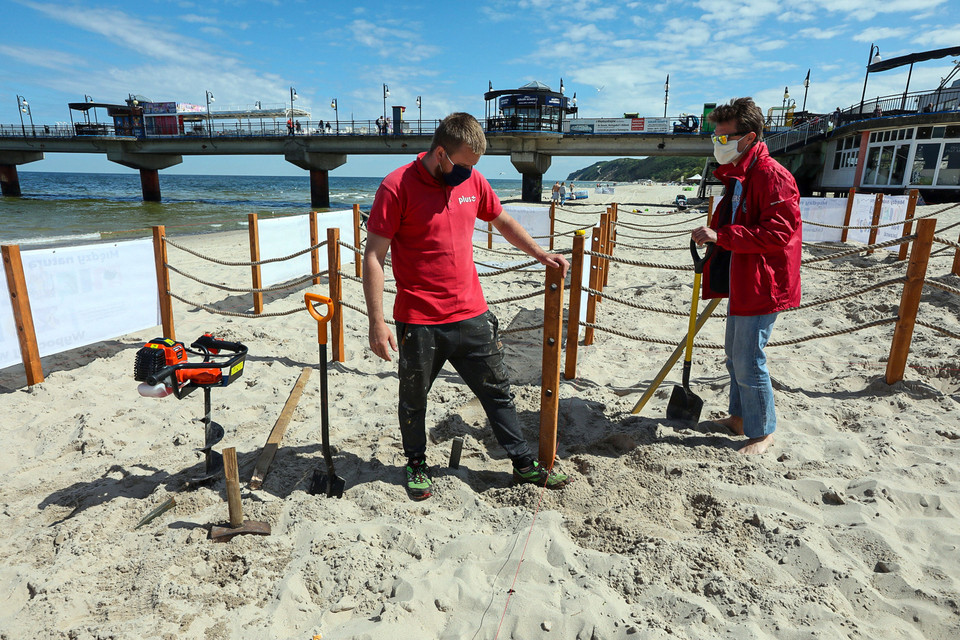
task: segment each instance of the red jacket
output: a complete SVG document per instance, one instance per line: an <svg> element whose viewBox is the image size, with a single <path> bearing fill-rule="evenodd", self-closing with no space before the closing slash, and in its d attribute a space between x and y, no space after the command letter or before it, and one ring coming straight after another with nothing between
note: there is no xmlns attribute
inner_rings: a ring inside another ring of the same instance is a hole
<svg viewBox="0 0 960 640"><path fill-rule="evenodd" d="M717 247L730 251L729 278L730 313L734 315L751 316L777 312L798 306L801 298L800 268L801 256L801 220L799 206L799 193L793 176L769 155L766 144L761 142L751 147L737 163L722 165L713 173L725 186L725 193L713 216L710 227L718 232ZM740 207L730 223L734 184L738 179L743 185L743 195ZM711 289L709 261L703 273L703 298L727 297ZM716 253L710 262L720 263Z"/></svg>

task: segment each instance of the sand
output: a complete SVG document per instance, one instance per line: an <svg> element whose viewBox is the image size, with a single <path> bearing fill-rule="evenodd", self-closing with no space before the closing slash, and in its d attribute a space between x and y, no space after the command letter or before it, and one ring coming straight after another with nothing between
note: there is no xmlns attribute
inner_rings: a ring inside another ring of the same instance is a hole
<svg viewBox="0 0 960 640"><path fill-rule="evenodd" d="M227 521L224 482L180 492L183 482L202 469L202 393L179 400L140 398L133 377L134 353L159 327L44 359L45 382L29 388L19 367L0 370L0 470L0 597L0 638L164 638L397 638L575 638L952 639L960 636L960 367L960 342L918 326L904 381L890 386L883 380L893 325L768 349L779 418L775 446L762 456L740 456L737 441L707 421L725 415L728 381L720 350L701 348L694 353L692 387L705 400L703 422L693 427L665 419L666 400L681 374L678 366L639 416L629 413L673 348L597 332L596 344L579 348L578 378L561 383L558 465L576 481L560 493L512 485L509 462L493 439L477 402L451 369L445 368L430 395L428 456L435 469L436 495L421 504L409 501L401 485L403 459L396 419L396 363L379 361L366 347L366 318L346 311L346 362L330 364L329 409L337 472L347 480L342 500L308 494L310 475L320 462L319 371L313 371L264 486L253 492L245 487L258 454L303 367L317 367L316 326L306 314L260 319L218 317L175 302L176 335L189 342L206 330L249 346L246 372L236 383L213 392L213 418L227 429L221 447L238 448L245 518L270 522L270 537L241 536L224 545L208 541L208 528ZM901 288L887 287L862 296L780 316L774 341L846 328L896 314ZM690 215L636 203L672 202L678 187L620 187L615 194L572 203L559 215L568 221L590 223L608 201L621 202L621 222L691 229ZM904 274L905 267L884 251L822 263L803 271L804 300L815 300ZM693 273L612 264L607 292L643 303L687 313ZM537 332L521 332L504 337L521 422L535 445L539 422L541 349ZM604 300L597 323L627 332L678 342L686 332L686 316L640 311ZM687 237L622 228L620 242L644 247L658 242L677 251L617 249L618 256L676 265L688 264ZM927 289L919 317L960 334L960 296ZM173 290L223 310L249 311L250 296L220 294L176 275ZM490 300L542 288L542 270L482 279ZM219 267L171 250L171 262L209 279L244 287L249 270ZM245 233L182 237L209 255L227 258L246 245ZM503 329L537 324L538 298L494 306ZM958 288L950 249L932 257L928 276ZM267 295L267 312L300 306L305 289L326 293L326 285ZM178 505L137 531L138 520L173 494ZM451 441L458 435L466 440L459 470L446 467ZM722 343L723 320L712 319L698 340ZM347 281L346 300L362 306L360 285ZM960 221L960 206L940 216L940 229ZM511 259L478 251L478 259Z"/></svg>

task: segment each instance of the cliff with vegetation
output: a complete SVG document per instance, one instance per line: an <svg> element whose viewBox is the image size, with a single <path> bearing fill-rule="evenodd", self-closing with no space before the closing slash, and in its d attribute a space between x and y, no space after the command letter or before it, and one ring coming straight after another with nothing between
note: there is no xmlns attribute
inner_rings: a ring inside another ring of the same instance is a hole
<svg viewBox="0 0 960 640"><path fill-rule="evenodd" d="M619 182L632 182L646 180L661 182L679 181L684 177L702 173L707 158L662 156L653 156L642 159L626 158L599 162L569 174L567 180L590 182L614 181Z"/></svg>

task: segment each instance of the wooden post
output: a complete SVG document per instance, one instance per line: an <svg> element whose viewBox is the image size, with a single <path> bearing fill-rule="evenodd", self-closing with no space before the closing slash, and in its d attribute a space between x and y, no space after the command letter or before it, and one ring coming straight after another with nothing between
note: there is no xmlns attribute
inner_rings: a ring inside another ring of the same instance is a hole
<svg viewBox="0 0 960 640"><path fill-rule="evenodd" d="M848 234L853 205L856 193L856 187L849 189L848 196L848 200L841 235L841 242L846 242Z"/></svg>
<svg viewBox="0 0 960 640"><path fill-rule="evenodd" d="M952 274L960 276L960 248L957 248L955 254L951 272ZM960 236L958 236L958 243L960 243Z"/></svg>
<svg viewBox="0 0 960 640"><path fill-rule="evenodd" d="M584 257L585 230L576 231L573 241L573 252L571 258L571 288L568 309L567 334L564 377L569 380L576 378L577 353L579 338L580 314L582 290L582 280Z"/></svg>
<svg viewBox="0 0 960 640"><path fill-rule="evenodd" d="M488 229L487 230L488 239L487 248L492 250L493 242L493 226L491 222L488 222L487 225Z"/></svg>
<svg viewBox="0 0 960 640"><path fill-rule="evenodd" d="M919 192L916 188L909 191L909 198L903 229L902 236L910 235L912 231L912 223L919 196ZM910 242L905 242L900 245L898 259L902 261L906 259Z"/></svg>
<svg viewBox="0 0 960 640"><path fill-rule="evenodd" d="M172 307L172 299L170 295L170 283L167 254L165 239L165 226L152 226L155 263L163 337L175 340L175 331Z"/></svg>
<svg viewBox="0 0 960 640"><path fill-rule="evenodd" d="M241 526L243 522L242 505L240 491L238 471L238 465L235 447L223 448L224 473L226 484L226 489L229 513L229 517L230 527L235 529Z"/></svg>
<svg viewBox="0 0 960 640"><path fill-rule="evenodd" d="M362 262L361 241L361 222L362 218L359 205L354 203L353 208L354 234L354 246L356 250L354 258L355 266L355 277L362 277Z"/></svg>
<svg viewBox="0 0 960 640"><path fill-rule="evenodd" d="M918 237L913 244L900 304L898 318L892 341L885 377L887 384L893 384L903 379L906 362L909 352L928 262L937 221L929 218L918 221Z"/></svg>
<svg viewBox="0 0 960 640"><path fill-rule="evenodd" d="M553 468L557 446L560 370L560 359L562 331L564 281L561 269L549 266L546 270L545 285L543 344L540 420L539 462L548 469Z"/></svg>
<svg viewBox="0 0 960 640"><path fill-rule="evenodd" d="M870 230L868 241L868 245L875 244L879 230L877 226L880 221L883 199L883 193L878 193L875 197L875 202L872 220L871 223L872 226ZM867 254L873 254L873 249L867 251Z"/></svg>
<svg viewBox="0 0 960 640"><path fill-rule="evenodd" d="M258 216L255 212L248 214L248 224L251 262L259 262L260 258L258 227ZM261 269L259 264L255 264L251 266L252 274L252 288L258 289L262 288L262 284ZM253 307L255 315L263 312L263 296L262 292L254 292L253 297L254 303Z"/></svg>
<svg viewBox="0 0 960 640"><path fill-rule="evenodd" d="M616 227L618 212L618 208L616 203L612 203L608 209L608 223L606 241L607 250L604 252L609 255L613 255L615 249ZM602 286L607 287L610 269L608 260L604 263L603 274L604 278Z"/></svg>
<svg viewBox="0 0 960 640"><path fill-rule="evenodd" d="M599 247L598 252L604 254L608 254L608 245L610 218L609 212L601 214L600 225ZM598 268L599 276L597 286L592 288L602 291L606 283L606 273L608 269L608 264L606 259L600 259L598 262ZM602 302L602 297L598 296L596 301L598 304Z"/></svg>
<svg viewBox="0 0 960 640"><path fill-rule="evenodd" d="M317 212L312 210L309 214L310 234L310 243L312 248L310 253L311 257L311 269L313 274L318 274L320 270L319 251L319 234L317 224ZM319 285L322 279L317 275L311 282L315 285Z"/></svg>
<svg viewBox="0 0 960 640"><path fill-rule="evenodd" d="M599 282L601 282L600 269L600 260L596 255L592 255L590 263L589 288L599 291ZM586 322L595 324L597 296L591 292L587 297L587 303ZM595 227L592 231L592 237L591 252L597 253L601 244L601 231L600 227ZM592 327L585 328L584 346L588 346L593 344L594 331Z"/></svg>
<svg viewBox="0 0 960 640"><path fill-rule="evenodd" d="M17 333L21 355L28 385L32 386L44 381L37 341L22 264L19 245L1 245L2 256L12 311Z"/></svg>
<svg viewBox="0 0 960 640"><path fill-rule="evenodd" d="M552 201L550 207L549 211L550 221L550 225L549 250L552 252L554 249L555 220L556 202Z"/></svg>
<svg viewBox="0 0 960 640"><path fill-rule="evenodd" d="M705 225L709 226L712 220L714 209L714 197L712 194L709 198L708 208Z"/></svg>
<svg viewBox="0 0 960 640"><path fill-rule="evenodd" d="M328 269L329 296L333 301L333 316L330 321L331 327L332 361L345 362L344 347L342 300L342 281L340 268L339 228L332 227L327 229Z"/></svg>

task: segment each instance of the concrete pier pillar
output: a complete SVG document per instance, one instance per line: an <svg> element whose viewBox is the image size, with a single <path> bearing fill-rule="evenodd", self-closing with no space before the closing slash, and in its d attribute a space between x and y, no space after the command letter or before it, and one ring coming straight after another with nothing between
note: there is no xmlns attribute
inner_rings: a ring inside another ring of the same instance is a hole
<svg viewBox="0 0 960 640"><path fill-rule="evenodd" d="M298 145L289 147L285 152L285 160L303 169L309 170L311 187L311 208L330 208L328 172L346 163L347 154L320 153L307 151L304 147Z"/></svg>
<svg viewBox="0 0 960 640"><path fill-rule="evenodd" d="M159 172L155 169L139 169L143 201L148 202L161 202L161 193L159 179Z"/></svg>
<svg viewBox="0 0 960 640"><path fill-rule="evenodd" d="M22 195L20 187L18 173L16 165L0 165L0 196L19 197Z"/></svg>
<svg viewBox="0 0 960 640"><path fill-rule="evenodd" d="M511 155L511 162L522 175L522 189L521 198L522 202L539 203L542 199L542 177L550 165L552 160L551 156L535 151L513 151Z"/></svg>
<svg viewBox="0 0 960 640"><path fill-rule="evenodd" d="M330 208L328 171L324 169L310 169L311 201L311 209Z"/></svg>

